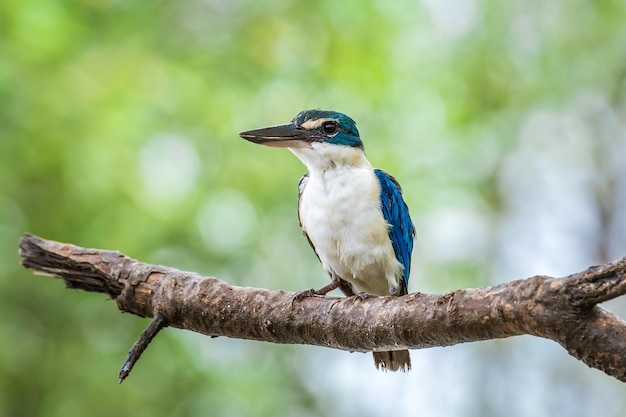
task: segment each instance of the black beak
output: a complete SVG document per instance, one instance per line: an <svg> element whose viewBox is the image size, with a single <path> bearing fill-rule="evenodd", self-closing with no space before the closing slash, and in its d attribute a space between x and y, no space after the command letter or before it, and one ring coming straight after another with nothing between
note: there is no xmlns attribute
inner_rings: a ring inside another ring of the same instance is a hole
<svg viewBox="0 0 626 417"><path fill-rule="evenodd" d="M293 123L286 124L262 128L239 133L240 137L254 143L261 144L273 147L284 147L291 148L306 147L310 143L319 139L315 133L298 127Z"/></svg>

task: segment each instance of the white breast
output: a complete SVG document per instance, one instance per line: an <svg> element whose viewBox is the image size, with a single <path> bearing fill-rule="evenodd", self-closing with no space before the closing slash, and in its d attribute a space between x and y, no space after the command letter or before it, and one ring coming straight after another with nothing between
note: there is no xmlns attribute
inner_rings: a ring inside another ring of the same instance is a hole
<svg viewBox="0 0 626 417"><path fill-rule="evenodd" d="M303 229L308 235L325 269L332 275L336 275L352 284L355 292L365 292L381 295L387 295L391 288L397 288L402 271L402 266L397 260L388 233L388 226L384 219L380 205L380 185L369 162L362 155L362 159L353 163L328 167L323 170L310 167L309 178L300 198L299 213Z"/></svg>

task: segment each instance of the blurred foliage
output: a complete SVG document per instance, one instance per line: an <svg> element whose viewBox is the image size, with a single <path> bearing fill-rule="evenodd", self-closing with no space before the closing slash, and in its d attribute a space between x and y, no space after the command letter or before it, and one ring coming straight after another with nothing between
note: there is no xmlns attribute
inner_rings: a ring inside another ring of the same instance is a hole
<svg viewBox="0 0 626 417"><path fill-rule="evenodd" d="M365 372L380 396L406 411L416 404L394 399L398 383L371 371L370 358L359 356L350 371L338 364L348 353L240 341L202 338L169 329L158 337L125 384L116 386L116 370L147 320L119 315L114 305L98 295L64 291L60 282L33 276L18 265L17 240L24 231L79 245L119 250L135 258L217 276L235 284L294 290L320 285L327 279L299 231L295 211L296 185L304 169L289 153L258 147L238 139L237 131L289 121L301 109L320 107L343 111L357 120L371 162L393 173L402 184L419 233L411 290L444 291L518 276L496 277L499 225L507 219L513 199L502 174L515 150L528 117L537 111L567 112L583 93L598 97L622 124L626 98L626 4L622 1L573 2L425 0L421 1L224 1L23 0L0 3L0 313L0 416L285 415L386 414L384 407L366 409L354 405L355 390L341 381L359 381ZM435 415L500 415L497 407L512 405L490 397L487 387L509 387L503 398L516 397L514 386L484 381L507 381L507 374L494 368L498 343L472 357L472 394L454 409L425 411ZM571 387L567 394L551 393L555 402L574 401L574 410L587 410L580 395L592 383L574 379L571 373L545 373L540 379ZM622 400L605 401L595 415L622 415L624 388L600 377ZM440 368L429 374L412 373L413 387L433 386L448 390ZM568 368L573 364L562 351L554 350ZM611 254L626 250L618 241ZM549 135L544 143L563 139Z"/></svg>

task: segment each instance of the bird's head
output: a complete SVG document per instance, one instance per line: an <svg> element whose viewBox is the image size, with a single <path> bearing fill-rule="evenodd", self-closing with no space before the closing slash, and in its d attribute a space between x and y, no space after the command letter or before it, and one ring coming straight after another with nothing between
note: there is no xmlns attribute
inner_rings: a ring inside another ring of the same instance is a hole
<svg viewBox="0 0 626 417"><path fill-rule="evenodd" d="M302 111L296 115L290 123L252 130L240 133L240 137L255 143L273 147L282 147L289 148L297 154L296 148L311 148L317 146L314 144L326 144L341 147L357 148L363 150L363 144L361 140L354 120L339 112L315 109Z"/></svg>

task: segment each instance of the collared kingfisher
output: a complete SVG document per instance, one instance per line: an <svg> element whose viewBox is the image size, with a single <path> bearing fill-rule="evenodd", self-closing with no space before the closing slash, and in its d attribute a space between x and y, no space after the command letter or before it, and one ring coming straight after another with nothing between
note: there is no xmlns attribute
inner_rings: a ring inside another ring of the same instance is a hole
<svg viewBox="0 0 626 417"><path fill-rule="evenodd" d="M400 186L394 177L379 169L374 169L365 156L364 147L353 119L341 113L316 109L299 112L290 123L243 132L239 135L248 141L273 147L287 148L305 164L309 171L299 181L298 214L301 229L331 279L330 284L308 294L324 295L337 287L347 296L358 295L363 298L371 294L380 295L401 296L407 294L407 290L415 232ZM373 352L376 368L386 370L409 370L411 366L408 350Z"/></svg>

